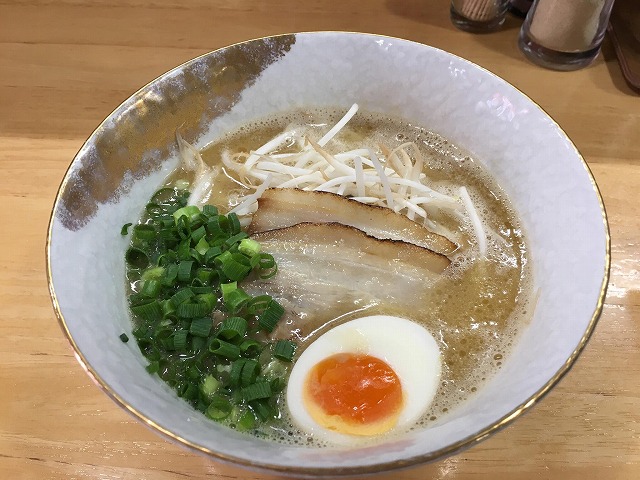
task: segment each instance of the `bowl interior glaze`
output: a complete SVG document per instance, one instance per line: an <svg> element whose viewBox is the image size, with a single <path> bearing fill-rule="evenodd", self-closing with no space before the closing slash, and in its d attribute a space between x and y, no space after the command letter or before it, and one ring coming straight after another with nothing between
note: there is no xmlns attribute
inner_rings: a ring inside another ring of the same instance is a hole
<svg viewBox="0 0 640 480"><path fill-rule="evenodd" d="M608 279L609 239L604 207L594 181L582 157L558 125L531 100L502 79L476 65L438 49L400 39L365 34L319 32L265 38L230 46L194 59L151 82L126 100L96 129L75 157L62 183L53 209L47 247L50 289L58 318L84 368L112 398L144 423L177 442L220 459L255 468L299 475L344 475L387 470L437 459L474 444L511 421L542 397L566 373L586 343L600 313ZM176 397L164 383L144 370L146 363L134 341L123 344L118 335L131 331L125 296L124 255L128 240L120 235L120 226L138 217L150 195L177 164L174 135L178 127L186 139L200 147L249 120L301 106L347 107L356 102L364 109L402 117L439 134L472 153L492 173L510 197L528 236L535 280L541 294L533 318L499 373L472 398L433 426L369 447L315 449L274 444L235 432L211 422Z"/></svg>

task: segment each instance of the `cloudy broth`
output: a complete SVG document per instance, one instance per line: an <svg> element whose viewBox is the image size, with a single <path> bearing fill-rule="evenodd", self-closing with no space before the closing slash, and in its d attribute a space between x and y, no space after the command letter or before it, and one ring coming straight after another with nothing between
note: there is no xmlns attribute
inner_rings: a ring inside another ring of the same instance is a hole
<svg viewBox="0 0 640 480"><path fill-rule="evenodd" d="M383 303L372 297L329 307L316 322L323 326L300 335L298 325L291 323L291 336L300 342L299 351L328 329L343 322L366 315L389 314L411 319L427 328L438 342L443 357L443 367L440 386L431 407L417 424L426 426L440 419L471 396L499 369L508 356L516 335L530 316L532 290L525 238L516 215L502 189L474 158L442 137L420 126L379 114L359 112L326 148L330 153L336 148L343 150L367 147L377 149L380 143L392 149L406 142L416 142L425 160L424 172L435 189L454 196L461 185L466 187L481 218L487 237L487 259L479 260L471 227L447 213L435 214L433 220L448 231L460 248L449 257L452 263L425 296L411 305ZM201 154L209 165L221 165L220 158L224 149L234 152L254 150L287 128L305 125L308 137L317 140L342 116L343 110L316 109L293 111L245 125L208 146ZM228 211L252 191L242 187L223 171L216 179L208 203L215 205L223 212ZM285 415L280 421L264 427L257 434L281 442L306 445L322 445L294 427ZM193 180L178 168L168 183L181 179ZM280 153L291 151L286 145Z"/></svg>

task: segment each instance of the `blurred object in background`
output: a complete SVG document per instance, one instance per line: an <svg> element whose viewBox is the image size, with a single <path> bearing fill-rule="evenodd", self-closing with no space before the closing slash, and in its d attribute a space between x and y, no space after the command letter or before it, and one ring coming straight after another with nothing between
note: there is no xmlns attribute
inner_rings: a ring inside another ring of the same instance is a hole
<svg viewBox="0 0 640 480"><path fill-rule="evenodd" d="M533 0L510 0L509 11L518 16L524 18L527 14L533 3Z"/></svg>
<svg viewBox="0 0 640 480"><path fill-rule="evenodd" d="M614 0L536 0L529 11L520 33L519 46L530 61L547 68L566 71L580 69L590 64L598 55L606 30L611 10Z"/></svg>
<svg viewBox="0 0 640 480"><path fill-rule="evenodd" d="M491 32L497 30L503 25L507 11L509 7L509 0L451 0L450 14L452 23L458 28L462 30L474 33L482 33Z"/></svg>
<svg viewBox="0 0 640 480"><path fill-rule="evenodd" d="M621 68L623 75L630 86L640 92L640 2L637 0L617 0L613 8L610 19L608 31L616 52Z"/></svg>

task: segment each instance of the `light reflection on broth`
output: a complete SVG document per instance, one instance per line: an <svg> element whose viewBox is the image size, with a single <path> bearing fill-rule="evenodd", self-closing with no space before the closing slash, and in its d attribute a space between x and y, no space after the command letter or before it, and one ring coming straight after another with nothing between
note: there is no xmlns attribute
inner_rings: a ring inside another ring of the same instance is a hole
<svg viewBox="0 0 640 480"><path fill-rule="evenodd" d="M331 305L318 317L309 319L309 312L297 311L298 317L308 323L304 329L295 321L289 325L291 336L300 339L299 353L317 337L335 325L366 315L385 314L408 318L424 325L438 341L444 359L441 385L432 406L419 423L425 425L439 418L475 392L506 360L514 337L527 318L527 302L531 295L531 282L524 236L517 219L505 195L493 179L467 154L441 137L422 128L377 114L360 112L326 148L331 152L336 141L343 150L365 146L375 147L380 143L391 149L407 141L413 141L419 145L427 162L424 171L435 188L450 195L455 195L459 186L467 187L488 235L488 252L486 260L475 259L474 241L459 224L459 220L446 214L436 215L433 220L453 232L460 247L450 258L452 263L430 291L410 305L383 303L373 297L352 299ZM309 137L317 141L342 114L343 110L299 110L246 125L203 150L203 158L211 165L220 165L221 150L251 151L291 126L307 125ZM222 174L217 177L209 202L226 212L252 191L242 187L228 176ZM285 418L282 425L266 429L264 434L278 441L308 445L310 440L287 423ZM179 168L169 182L186 176ZM285 146L280 153L291 152Z"/></svg>

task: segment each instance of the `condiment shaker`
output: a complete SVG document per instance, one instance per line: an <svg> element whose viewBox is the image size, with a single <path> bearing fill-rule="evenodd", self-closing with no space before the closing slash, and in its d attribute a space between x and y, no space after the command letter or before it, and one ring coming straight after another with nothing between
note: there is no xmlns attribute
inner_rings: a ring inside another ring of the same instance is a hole
<svg viewBox="0 0 640 480"><path fill-rule="evenodd" d="M537 64L551 69L568 71L582 68L590 64L598 55L606 30L609 17L614 0L536 0L529 11L520 32L519 46L528 59Z"/></svg>
<svg viewBox="0 0 640 480"><path fill-rule="evenodd" d="M450 17L452 22L457 28L474 33L482 33L494 31L498 29L503 25L509 5L509 0L451 0Z"/></svg>

